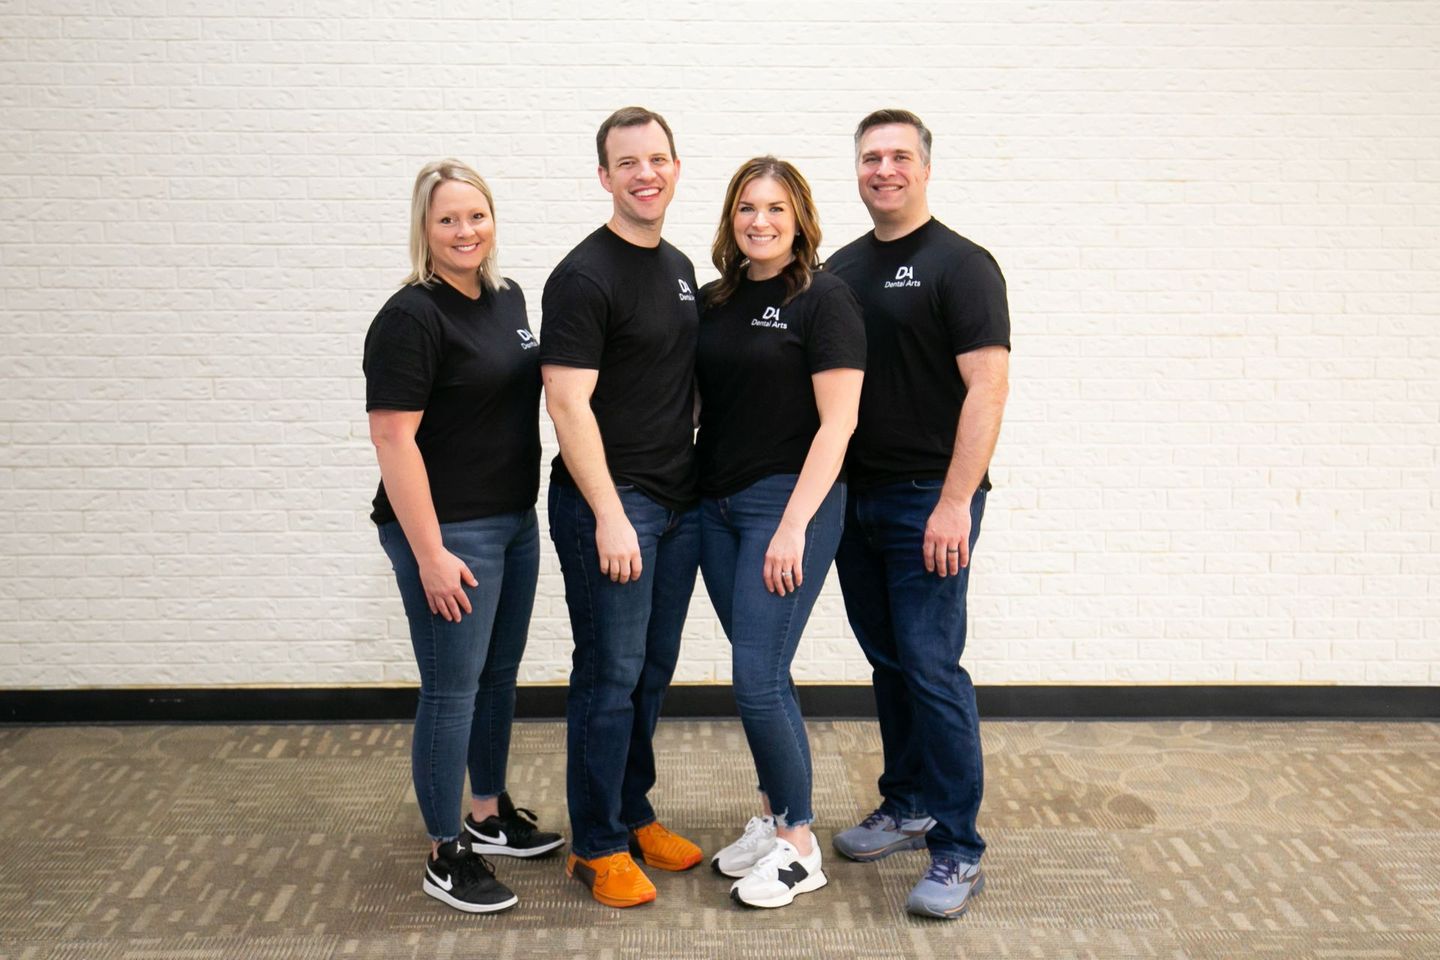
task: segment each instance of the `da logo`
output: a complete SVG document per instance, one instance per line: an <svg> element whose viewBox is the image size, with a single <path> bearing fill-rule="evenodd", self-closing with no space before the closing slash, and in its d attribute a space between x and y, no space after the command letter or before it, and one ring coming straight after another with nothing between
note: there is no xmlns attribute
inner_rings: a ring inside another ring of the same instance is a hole
<svg viewBox="0 0 1440 960"><path fill-rule="evenodd" d="M917 287L921 286L921 281L914 279L914 270L913 265L906 265L898 268L894 280L888 281L884 284L884 288L907 287Z"/></svg>
<svg viewBox="0 0 1440 960"><path fill-rule="evenodd" d="M683 278L676 278L679 285L679 299L682 301L688 301L693 302L695 297L691 289Z"/></svg>
<svg viewBox="0 0 1440 960"><path fill-rule="evenodd" d="M764 308L761 318L751 320L751 327L762 327L776 329L788 329L788 325L780 320L780 311L778 307L770 306Z"/></svg>
<svg viewBox="0 0 1440 960"><path fill-rule="evenodd" d="M522 350L527 350L538 347L539 343L529 329L516 329L516 332L520 339Z"/></svg>

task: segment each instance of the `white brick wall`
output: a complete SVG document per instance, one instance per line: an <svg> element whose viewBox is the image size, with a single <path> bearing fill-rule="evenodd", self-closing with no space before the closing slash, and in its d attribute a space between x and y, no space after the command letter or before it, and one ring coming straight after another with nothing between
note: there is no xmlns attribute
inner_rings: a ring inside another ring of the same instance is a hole
<svg viewBox="0 0 1440 960"><path fill-rule="evenodd" d="M547 270L609 211L593 175L592 130L612 107L640 101L669 115L686 168L667 231L703 268L726 176L747 156L769 150L797 161L815 184L831 250L867 226L850 174L849 130L869 108L900 103L921 113L937 134L932 205L944 221L995 251L1009 279L1015 325L1014 388L975 574L969 664L980 682L1304 682L1440 684L1439 482L1440 400L1440 4L1426 2L943 2L887 8L850 0L786 3L672 1L629 8L540 0L527 3L5 0L0 19L0 687L386 683L413 677L400 603L365 513L377 473L366 437L359 355L367 321L404 271L406 197L415 168L439 154L472 160L496 188L504 267L537 304ZM814 615L796 670L806 680L866 679L833 584ZM561 681L570 645L556 563L547 545L525 680ZM726 679L728 649L703 597L696 597L680 678Z"/></svg>

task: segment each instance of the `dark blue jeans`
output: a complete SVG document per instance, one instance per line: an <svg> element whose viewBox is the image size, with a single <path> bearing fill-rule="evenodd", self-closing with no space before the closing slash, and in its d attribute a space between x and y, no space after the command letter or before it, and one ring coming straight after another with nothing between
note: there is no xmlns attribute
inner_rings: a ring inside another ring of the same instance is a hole
<svg viewBox="0 0 1440 960"><path fill-rule="evenodd" d="M454 623L429 612L415 557L397 521L379 526L379 538L394 568L407 617L421 682L412 746L412 774L418 803L430 838L443 842L461 833L461 801L467 767L474 797L492 797L504 792L518 669L525 648L538 575L539 539L534 509L440 526L444 547L468 565L479 585L465 589L473 610Z"/></svg>
<svg viewBox="0 0 1440 960"><path fill-rule="evenodd" d="M939 499L941 480L896 483L851 496L836 563L850 623L871 666L885 761L879 787L885 811L902 818L935 817L936 823L927 837L931 853L979 862L986 845L975 827L983 792L983 761L974 689L968 672L958 663L965 647L968 567L946 578L926 572L921 551L926 523ZM971 504L970 549L973 557L987 494L977 489Z"/></svg>
<svg viewBox="0 0 1440 960"><path fill-rule="evenodd" d="M844 521L845 485L834 484L806 529L800 588L781 597L766 590L763 578L764 558L797 480L796 474L768 476L730 497L702 500L702 539L701 568L709 596L732 647L732 672L735 697L761 788L780 822L795 827L812 822L811 792L813 779L809 744L790 669L802 633L832 563Z"/></svg>
<svg viewBox="0 0 1440 960"><path fill-rule="evenodd" d="M639 580L620 585L599 571L595 516L577 488L552 482L549 494L550 531L561 566L575 647L567 703L567 791L574 853L587 860L628 850L629 832L657 819L646 795L656 782L652 738L664 696L678 660L680 639L697 573L700 540L699 511L672 512L630 486L617 488L626 514L637 535L644 569Z"/></svg>

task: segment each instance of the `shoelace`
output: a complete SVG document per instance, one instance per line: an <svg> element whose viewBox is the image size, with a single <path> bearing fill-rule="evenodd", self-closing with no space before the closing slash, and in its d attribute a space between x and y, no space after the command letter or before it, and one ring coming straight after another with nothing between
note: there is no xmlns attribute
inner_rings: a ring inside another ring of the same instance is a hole
<svg viewBox="0 0 1440 960"><path fill-rule="evenodd" d="M470 849L468 856L461 859L454 868L458 880L484 880L494 877L494 867L486 857Z"/></svg>
<svg viewBox="0 0 1440 960"><path fill-rule="evenodd" d="M743 850L752 848L763 842L773 838L774 834L773 828L763 817L752 817L747 824L740 839L736 842Z"/></svg>
<svg viewBox="0 0 1440 960"><path fill-rule="evenodd" d="M523 842L531 838L538 828L538 817L531 809L514 807L511 815L499 817L503 826L512 839Z"/></svg>
<svg viewBox="0 0 1440 960"><path fill-rule="evenodd" d="M616 854L612 857L607 867L607 872L616 877L623 877L637 870L637 866L630 857Z"/></svg>
<svg viewBox="0 0 1440 960"><path fill-rule="evenodd" d="M944 885L949 885L962 882L966 879L965 875L970 865L961 864L958 860L947 858L933 858L925 874L924 879Z"/></svg>
<svg viewBox="0 0 1440 960"><path fill-rule="evenodd" d="M767 879L775 879L780 869L798 858L798 850L783 841L778 841L775 847L754 864L751 870L751 876L757 876Z"/></svg>
<svg viewBox="0 0 1440 960"><path fill-rule="evenodd" d="M895 829L899 830L899 821L884 811L883 808L876 808L861 822L860 827L864 829L873 829L888 821L894 825Z"/></svg>

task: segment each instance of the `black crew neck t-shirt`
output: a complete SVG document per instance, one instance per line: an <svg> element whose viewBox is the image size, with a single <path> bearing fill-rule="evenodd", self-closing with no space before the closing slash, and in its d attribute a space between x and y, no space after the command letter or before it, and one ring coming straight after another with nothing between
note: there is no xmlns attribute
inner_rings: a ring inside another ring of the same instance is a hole
<svg viewBox="0 0 1440 960"><path fill-rule="evenodd" d="M704 308L700 323L697 369L701 406L698 446L700 492L704 497L725 498L772 474L799 474L820 423L811 376L835 368L865 369L865 331L858 304L844 281L823 272L816 272L809 287L785 305L786 285L782 276L758 282L743 278L735 294L722 305Z"/></svg>
<svg viewBox="0 0 1440 960"><path fill-rule="evenodd" d="M653 248L631 244L603 225L578 244L551 273L543 292L541 363L597 370L599 375L591 399L612 480L618 485L631 484L669 510L686 510L697 502L694 439L694 364L698 321L695 274L689 258L665 241ZM560 454L553 460L551 482L576 486Z"/></svg>
<svg viewBox="0 0 1440 960"><path fill-rule="evenodd" d="M538 495L540 448L538 410L541 385L537 341L529 327L523 293L512 280L507 289L485 291L474 301L437 278L436 286L409 285L396 292L379 311L366 335L363 366L366 378L366 410L425 411L414 439L424 459L435 512L440 523L459 522L533 508ZM396 519L382 480L373 503L372 520L379 525Z"/></svg>
<svg viewBox="0 0 1440 960"><path fill-rule="evenodd" d="M988 345L1010 346L1010 329L1005 280L992 254L933 219L911 233L892 241L879 241L872 231L845 246L829 259L825 269L844 280L853 290L863 310L868 346L868 362L856 432L849 446L847 464L850 486L860 491L899 481L944 479L953 453L958 417L967 392L956 363L956 356ZM982 480L981 489L990 490L988 472Z"/></svg>

